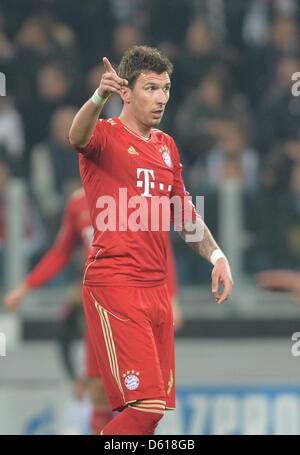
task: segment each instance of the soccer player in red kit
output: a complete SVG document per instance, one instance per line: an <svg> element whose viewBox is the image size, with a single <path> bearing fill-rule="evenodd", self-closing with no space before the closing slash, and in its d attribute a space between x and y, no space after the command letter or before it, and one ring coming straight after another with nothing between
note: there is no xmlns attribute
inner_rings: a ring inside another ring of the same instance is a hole
<svg viewBox="0 0 300 455"><path fill-rule="evenodd" d="M46 284L58 274L69 262L73 252L79 244L83 244L85 257L87 257L93 238L93 230L90 219L86 198L83 189L79 189L72 194L65 209L64 213L63 222L56 241L52 247L29 274L25 278L21 284L7 294L4 298L4 305L9 310L16 310L28 293ZM85 340L86 368L86 375L89 380L89 386L93 407L93 411L91 419L91 429L94 434L98 433L105 422L110 420L112 416L107 401L99 375L99 371L90 338L86 332ZM174 318L176 328L180 328L182 323L181 312L177 299L176 278L175 263L171 247L169 247L167 264L168 272L167 283L169 295L173 306Z"/></svg>
<svg viewBox="0 0 300 455"><path fill-rule="evenodd" d="M179 154L174 141L170 136L156 129L162 118L170 93L171 62L156 49L143 46L135 46L123 55L117 74L107 58L103 59L105 70L98 88L90 100L85 103L75 116L69 134L69 141L79 153L80 171L94 230L94 240L85 269L83 291L83 305L105 387L112 409L122 411L102 429L101 434L153 434L166 409L175 408L174 334L172 311L166 286L166 269L168 232L161 223L153 228L152 207L155 196L170 200L174 195L182 202L187 196L182 179ZM200 216L193 209L186 221L185 214L179 214L184 221L180 234L188 242L191 225L202 230L201 240L188 243L196 252L214 264L212 275L212 291L218 303L222 303L230 295L233 284L229 264ZM99 121L99 115L106 100L113 93L118 93L122 100L123 106L120 117ZM169 219L178 220L178 215L169 205ZM164 206L163 215L168 211Z"/></svg>
<svg viewBox="0 0 300 455"><path fill-rule="evenodd" d="M64 213L63 222L56 241L52 247L31 272L18 287L8 293L4 298L4 304L7 309L14 310L18 308L21 302L29 292L44 285L57 275L69 262L72 254L79 244L83 244L84 248L85 257L87 257L93 238L93 229L91 225L89 213L85 196L83 189L79 189L72 194L66 207ZM86 375L89 380L89 389L93 408L90 425L93 433L99 433L99 429L108 421L113 417L109 407L103 388L102 382L100 378L99 371L90 338L86 332L85 339L86 369Z"/></svg>

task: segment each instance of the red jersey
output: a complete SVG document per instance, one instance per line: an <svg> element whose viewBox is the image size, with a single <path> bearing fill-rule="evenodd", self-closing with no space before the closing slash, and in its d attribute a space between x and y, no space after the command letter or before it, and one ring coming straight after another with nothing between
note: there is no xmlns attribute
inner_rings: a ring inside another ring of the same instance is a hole
<svg viewBox="0 0 300 455"><path fill-rule="evenodd" d="M166 279L167 261L168 230L163 230L160 222L158 230L151 230L151 198L165 196L170 208L169 199L173 196L178 196L182 199L187 195L181 175L182 167L174 140L168 135L157 129L152 129L150 138L146 139L129 130L119 118L104 120L98 120L92 136L88 144L82 148L75 147L80 153L80 171L94 230L94 239L85 270L85 283L89 285L114 286L158 286L164 284ZM128 228L130 218L135 216L136 206L131 204L136 196L144 201L148 210L148 226L144 225L144 219L140 230ZM113 228L103 228L105 217ZM123 190L122 197L119 190ZM123 198L125 192L127 199ZM132 201L126 206L128 200ZM125 216L123 210L127 211Z"/></svg>
<svg viewBox="0 0 300 455"><path fill-rule="evenodd" d="M93 233L93 229L91 225L90 217L84 192L81 188L80 190L74 192L70 198L64 213L63 222L56 241L49 251L36 266L26 279L26 284L32 288L39 287L51 280L55 276L64 268L69 261L74 250L79 244L83 244L85 253L85 257L87 257L92 241Z"/></svg>

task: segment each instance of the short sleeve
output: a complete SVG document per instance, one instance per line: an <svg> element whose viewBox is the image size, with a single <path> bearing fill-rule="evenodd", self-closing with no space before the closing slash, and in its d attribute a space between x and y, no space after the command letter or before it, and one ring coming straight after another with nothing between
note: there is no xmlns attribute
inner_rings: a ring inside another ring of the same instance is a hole
<svg viewBox="0 0 300 455"><path fill-rule="evenodd" d="M186 189L182 175L183 167L180 161L180 156L177 148L175 143L172 138L171 146L174 169L174 179L171 194L171 201L177 198L181 199L181 203L179 206L182 207L182 213L175 216L174 209L179 205L171 204L171 219L174 224L178 223L184 223L184 221L195 221L196 217L196 210L191 200L190 195Z"/></svg>

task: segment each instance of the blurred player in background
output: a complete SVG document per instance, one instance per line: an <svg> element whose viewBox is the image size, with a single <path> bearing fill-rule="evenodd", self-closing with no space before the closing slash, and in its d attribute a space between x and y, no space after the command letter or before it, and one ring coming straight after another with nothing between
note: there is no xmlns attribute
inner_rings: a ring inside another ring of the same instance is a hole
<svg viewBox="0 0 300 455"><path fill-rule="evenodd" d="M174 196L181 202L181 207L189 206L189 218L183 210L172 214L185 222L180 234L198 254L213 263L212 282L212 292L219 305L230 296L233 284L229 264L202 219L191 205L182 180L179 153L172 138L156 128L162 119L170 92L170 78L173 68L171 62L156 49L143 46L135 46L123 55L117 74L107 58L103 59L105 70L98 88L90 100L85 103L75 116L69 135L70 142L79 153L81 175L94 229L94 239L84 274L83 301L89 332L93 340L106 391L113 410L121 410L120 414L108 423L100 433L105 435L154 434L155 428L167 409L175 409L175 380L173 316L166 286L166 269L168 233L159 223L159 230L151 229L151 207L152 196L164 197L168 205L166 211L170 222L170 198ZM121 116L106 120L98 120L106 99L113 93L120 94L123 105ZM134 207L129 204L128 211L124 216L125 206L133 198L139 198L139 204L147 209L147 227L127 228ZM190 227L203 233L199 241L188 241L191 231L187 227L188 222ZM120 189L125 190L127 199L125 203L121 200ZM110 229L104 224L107 217L112 224ZM117 216L116 229L112 226ZM113 205L107 208L107 201Z"/></svg>
<svg viewBox="0 0 300 455"><path fill-rule="evenodd" d="M267 290L275 292L292 292L294 296L296 303L300 304L300 273L295 271L284 269L278 269L276 270L267 270L262 272L257 275L257 281L260 287Z"/></svg>
<svg viewBox="0 0 300 455"><path fill-rule="evenodd" d="M86 258L91 245L93 236L93 229L90 222L90 218L84 191L80 189L72 194L66 207L61 228L56 241L52 247L20 285L6 295L4 299L5 307L9 310L16 310L27 294L49 282L68 264L74 251L79 244L83 244ZM81 305L81 281L73 285L66 299L60 326L60 347L65 366L69 376L73 382L74 393L76 397L82 397L84 389L82 378L77 378L71 358L70 351L72 342L78 334L82 314ZM86 376L89 380L88 386L93 408L91 419L91 431L96 435L104 425L112 416L103 388L92 344L87 332L85 336ZM173 306L175 329L180 329L183 322L181 308L178 301L175 264L172 249L169 245L167 266L168 268L167 283L170 299Z"/></svg>
<svg viewBox="0 0 300 455"><path fill-rule="evenodd" d="M5 296L4 301L5 307L9 310L13 310L17 309L21 302L28 293L37 288L42 286L47 283L53 278L69 263L72 254L79 244L83 244L85 255L87 257L93 236L93 230L90 223L90 218L83 189L80 189L73 193L66 207L61 228L56 241L52 247L20 285ZM105 395L100 377L99 371L87 331L85 337L86 375L89 380L89 387L93 408L91 419L91 429L93 433L97 433L103 424L111 419L112 415ZM74 392L82 391L82 382L78 377L74 381ZM71 317L75 315L76 309L75 305L67 316ZM72 319L65 318L65 324ZM73 303L77 299L71 298Z"/></svg>

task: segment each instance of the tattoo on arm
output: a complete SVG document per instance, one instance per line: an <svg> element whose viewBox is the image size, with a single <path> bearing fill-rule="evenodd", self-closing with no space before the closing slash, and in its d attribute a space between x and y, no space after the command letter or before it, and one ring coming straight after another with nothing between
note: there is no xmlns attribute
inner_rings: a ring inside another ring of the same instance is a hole
<svg viewBox="0 0 300 455"><path fill-rule="evenodd" d="M189 247L193 249L197 254L209 261L213 251L219 248L210 231L206 225L201 217L198 215L195 223L193 223L194 229L194 233L197 229L201 234L201 239L198 241L193 241L192 239L193 235L193 231L190 230L191 225L187 231L183 226L182 231L179 231L179 235L185 240ZM190 236L191 240L188 240Z"/></svg>

